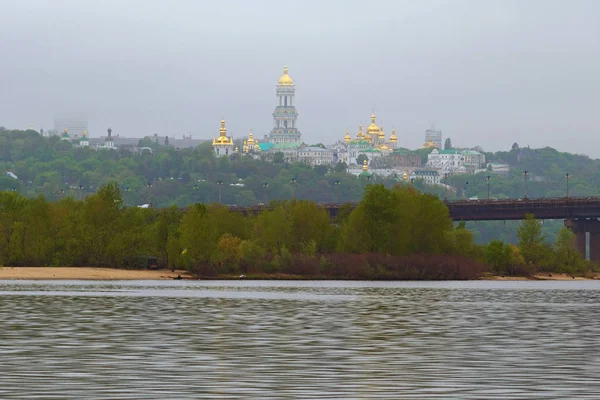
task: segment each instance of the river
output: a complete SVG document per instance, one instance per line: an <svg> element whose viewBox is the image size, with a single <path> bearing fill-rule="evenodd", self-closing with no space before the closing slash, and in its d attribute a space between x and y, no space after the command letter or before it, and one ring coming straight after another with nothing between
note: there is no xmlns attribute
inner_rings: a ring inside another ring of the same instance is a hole
<svg viewBox="0 0 600 400"><path fill-rule="evenodd" d="M509 281L423 282L141 281L97 282L93 281L0 281L0 399L405 399L599 399L600 384L600 281Z"/></svg>

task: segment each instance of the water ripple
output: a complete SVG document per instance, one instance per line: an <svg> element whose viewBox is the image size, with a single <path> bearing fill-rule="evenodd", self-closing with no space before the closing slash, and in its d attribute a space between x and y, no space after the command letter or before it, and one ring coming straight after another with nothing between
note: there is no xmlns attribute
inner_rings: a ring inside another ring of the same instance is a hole
<svg viewBox="0 0 600 400"><path fill-rule="evenodd" d="M599 316L600 282L426 282L414 283L316 282L11 282L0 282L0 399L390 399L596 399L600 389L600 323Z"/></svg>

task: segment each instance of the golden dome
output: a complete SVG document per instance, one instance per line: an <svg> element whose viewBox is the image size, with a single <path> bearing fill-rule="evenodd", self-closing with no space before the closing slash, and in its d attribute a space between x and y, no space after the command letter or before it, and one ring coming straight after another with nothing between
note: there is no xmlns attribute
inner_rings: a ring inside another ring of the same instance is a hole
<svg viewBox="0 0 600 400"><path fill-rule="evenodd" d="M384 144L380 146L380 149L383 150L389 150L389 147L385 144Z"/></svg>
<svg viewBox="0 0 600 400"><path fill-rule="evenodd" d="M221 121L220 133L219 138L213 140L213 146L216 145L233 145L233 139L231 139L226 136L226 132L225 121L223 118Z"/></svg>
<svg viewBox="0 0 600 400"><path fill-rule="evenodd" d="M403 174L403 179L405 182L408 178L408 174L407 176L406 170Z"/></svg>
<svg viewBox="0 0 600 400"><path fill-rule="evenodd" d="M362 125L363 124L359 125L359 132L357 134L356 139L359 140L364 140L365 136L363 130Z"/></svg>
<svg viewBox="0 0 600 400"><path fill-rule="evenodd" d="M85 129L82 133L82 135L84 138L87 137L87 132Z"/></svg>
<svg viewBox="0 0 600 400"><path fill-rule="evenodd" d="M423 148L437 148L437 144L434 142L433 142L431 137L428 137L428 141L427 142L423 144Z"/></svg>
<svg viewBox="0 0 600 400"><path fill-rule="evenodd" d="M371 116L371 123L368 127L367 130L367 134L370 135L378 135L379 133L379 128L375 123L375 116L374 112Z"/></svg>
<svg viewBox="0 0 600 400"><path fill-rule="evenodd" d="M378 139L382 139L385 140L385 134L383 128L383 124L380 128L379 132L378 133Z"/></svg>
<svg viewBox="0 0 600 400"><path fill-rule="evenodd" d="M348 143L352 142L350 141L352 140L348 130L347 129L346 134L344 138L344 142Z"/></svg>
<svg viewBox="0 0 600 400"><path fill-rule="evenodd" d="M367 160L364 160L362 168L363 172L368 172L368 164Z"/></svg>
<svg viewBox="0 0 600 400"><path fill-rule="evenodd" d="M260 152L260 148L258 144L259 143L256 143L253 148L255 151Z"/></svg>
<svg viewBox="0 0 600 400"><path fill-rule="evenodd" d="M287 66L285 66L283 75L281 77L278 82L278 85L290 86L294 84L292 79L288 74L288 70Z"/></svg>
<svg viewBox="0 0 600 400"><path fill-rule="evenodd" d="M392 129L392 133L389 140L392 143L396 143L397 141L397 137L395 133L395 129Z"/></svg>
<svg viewBox="0 0 600 400"><path fill-rule="evenodd" d="M245 140L244 139L243 146L243 151L246 153L248 153L249 149L247 145L247 141Z"/></svg>
<svg viewBox="0 0 600 400"><path fill-rule="evenodd" d="M234 150L234 153L237 154L239 153L239 150L237 146L236 146Z"/></svg>
<svg viewBox="0 0 600 400"><path fill-rule="evenodd" d="M252 145L256 142L253 138L252 130L251 132L250 130L248 138L247 143L250 147Z"/></svg>

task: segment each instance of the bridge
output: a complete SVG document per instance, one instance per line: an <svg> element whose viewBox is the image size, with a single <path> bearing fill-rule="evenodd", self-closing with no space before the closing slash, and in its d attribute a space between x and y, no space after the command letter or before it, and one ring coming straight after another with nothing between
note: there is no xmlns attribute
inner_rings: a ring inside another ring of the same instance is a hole
<svg viewBox="0 0 600 400"><path fill-rule="evenodd" d="M568 198L507 199L501 200L473 200L445 201L451 218L455 221L486 221L519 220L525 219L527 214L532 214L538 219L565 219L565 225L575 233L575 245L579 252L594 262L600 263L600 201L600 197L570 197ZM356 208L357 203L341 204L328 203L321 205L328 213L332 219L337 217L342 207ZM230 207L231 211L241 212L245 215L255 215L270 208L267 206L254 206L250 207Z"/></svg>

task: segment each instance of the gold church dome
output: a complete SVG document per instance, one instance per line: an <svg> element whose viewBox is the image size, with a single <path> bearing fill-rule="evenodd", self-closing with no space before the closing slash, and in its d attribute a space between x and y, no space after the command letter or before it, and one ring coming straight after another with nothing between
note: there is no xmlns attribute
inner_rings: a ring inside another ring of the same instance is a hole
<svg viewBox="0 0 600 400"><path fill-rule="evenodd" d="M352 140L348 130L347 129L346 134L344 138L344 142L348 143L352 142L350 141Z"/></svg>
<svg viewBox="0 0 600 400"><path fill-rule="evenodd" d="M380 150L389 150L389 147L385 144L384 144L380 146Z"/></svg>
<svg viewBox="0 0 600 400"><path fill-rule="evenodd" d="M382 125L379 130L378 135L378 139L382 139L385 140L385 135L383 125Z"/></svg>
<svg viewBox="0 0 600 400"><path fill-rule="evenodd" d="M398 139L397 138L396 134L395 133L395 129L392 129L392 133L389 140L392 143L396 143Z"/></svg>
<svg viewBox="0 0 600 400"><path fill-rule="evenodd" d="M371 123L367 129L367 134L370 135L378 135L379 133L379 128L375 123L375 115L374 112L371 116Z"/></svg>
<svg viewBox="0 0 600 400"><path fill-rule="evenodd" d="M360 125L359 126L359 132L357 134L356 139L359 140L364 140L365 136L363 130L362 124Z"/></svg>
<svg viewBox="0 0 600 400"><path fill-rule="evenodd" d="M364 160L362 168L363 172L368 172L368 164L367 160Z"/></svg>
<svg viewBox="0 0 600 400"><path fill-rule="evenodd" d="M428 137L428 141L427 142L423 144L423 148L437 148L437 144L433 141L431 137Z"/></svg>
<svg viewBox="0 0 600 400"><path fill-rule="evenodd" d="M248 145L250 146L254 145L255 141L256 142L253 138L252 130L251 132L250 130L247 142Z"/></svg>
<svg viewBox="0 0 600 400"><path fill-rule="evenodd" d="M227 137L226 134L225 120L223 118L221 121L220 134L218 138L213 140L213 145L233 145L233 139Z"/></svg>
<svg viewBox="0 0 600 400"><path fill-rule="evenodd" d="M278 85L290 86L294 84L293 80L292 79L288 74L288 68L289 67L285 66L283 75L281 77L278 82Z"/></svg>

